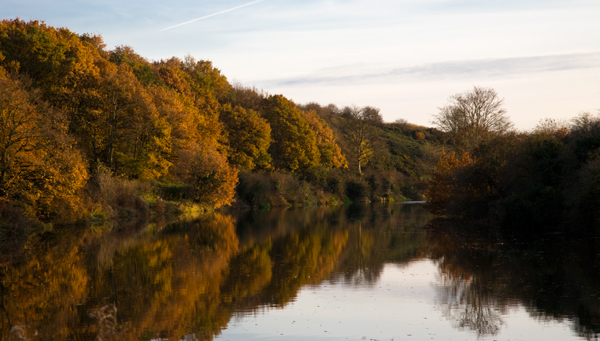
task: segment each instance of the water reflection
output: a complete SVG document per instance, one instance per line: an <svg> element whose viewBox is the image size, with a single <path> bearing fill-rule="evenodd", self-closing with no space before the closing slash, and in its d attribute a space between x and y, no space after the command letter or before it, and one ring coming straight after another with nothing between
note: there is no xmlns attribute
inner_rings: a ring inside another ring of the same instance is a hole
<svg viewBox="0 0 600 341"><path fill-rule="evenodd" d="M533 239L519 239L503 236L484 236L470 227L441 222L427 233L430 257L436 260L439 268L440 285L438 296L440 307L444 314L457 328L472 330L480 337L498 334L503 323L503 318L511 309L520 305L524 306L529 315L540 322L569 320L578 336L587 339L597 339L600 332L600 268L599 239L551 235Z"/></svg>
<svg viewBox="0 0 600 341"><path fill-rule="evenodd" d="M420 207L401 205L379 205L375 206L351 206L346 211L343 224L349 232L349 240L343 251L343 255L334 272L332 280L354 285L375 284L381 273L386 263L395 263L402 264L423 256L425 248L425 233L421 228L426 225L430 218Z"/></svg>
<svg viewBox="0 0 600 341"><path fill-rule="evenodd" d="M417 205L372 205L346 208L322 208L274 211L270 212L250 211L219 214L192 222L173 224L158 231L150 227L126 228L100 232L77 228L32 236L18 257L0 266L0 340L116 340L189 339L210 340L221 333L233 319L249 314L285 307L296 301L303 288L324 282L351 287L375 286L389 263L405 267L417 260L432 259L438 268L436 305L438 309L455 328L473 332L476 337L497 335L506 323L504 316L514 307L524 306L530 315L541 321L572 319L575 332L582 337L594 338L600 330L600 258L597 240L576 241L554 238L524 242L508 238L483 236L463 227L444 224L422 229L431 218Z"/></svg>

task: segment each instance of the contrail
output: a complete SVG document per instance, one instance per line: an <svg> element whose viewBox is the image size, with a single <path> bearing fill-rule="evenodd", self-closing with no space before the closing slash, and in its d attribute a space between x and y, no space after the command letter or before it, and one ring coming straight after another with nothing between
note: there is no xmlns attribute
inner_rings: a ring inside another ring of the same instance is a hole
<svg viewBox="0 0 600 341"><path fill-rule="evenodd" d="M228 12L232 11L248 6L261 2L266 1L264 0L257 0L225 10L215 13L208 15L195 19L182 23L169 27L160 30L160 32L177 27L201 20L218 15Z"/></svg>

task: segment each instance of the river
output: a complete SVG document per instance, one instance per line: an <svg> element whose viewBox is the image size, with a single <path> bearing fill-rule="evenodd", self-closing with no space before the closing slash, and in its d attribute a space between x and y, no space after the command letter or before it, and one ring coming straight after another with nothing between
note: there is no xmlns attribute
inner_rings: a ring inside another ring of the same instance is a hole
<svg viewBox="0 0 600 341"><path fill-rule="evenodd" d="M597 238L554 235L531 237L502 235L497 232L480 233L472 226L437 222L418 204L396 204L219 213L196 220L169 224L127 225L112 229L72 228L34 235L23 250L0 262L0 340L486 340L597 340L600 332L600 242Z"/></svg>

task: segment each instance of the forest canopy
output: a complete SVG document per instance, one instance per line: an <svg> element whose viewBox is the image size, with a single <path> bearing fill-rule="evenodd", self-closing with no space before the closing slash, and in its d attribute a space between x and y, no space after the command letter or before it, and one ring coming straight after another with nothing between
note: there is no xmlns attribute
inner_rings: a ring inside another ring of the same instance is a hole
<svg viewBox="0 0 600 341"><path fill-rule="evenodd" d="M15 19L0 21L0 99L1 113L0 198L4 202L45 221L54 221L59 212L68 212L66 222L81 219L98 205L104 210L120 211L124 206L139 207L146 205L130 196L140 196L139 189L128 190L127 182L152 184L155 199L142 199L150 204L157 198L189 200L213 208L232 204L237 198L251 205L296 204L339 201L345 196L361 200L371 197L405 197L418 194L425 167L416 160L436 133L423 127L406 131L407 125L385 125L377 108L298 105L286 97L231 83L211 62L190 57L151 61L138 54L128 45L108 50L101 36L75 33L66 28L50 27L43 22ZM261 190L253 190L251 198L242 193L244 188L260 185L255 181L262 183L262 191L275 192L259 198ZM373 175L369 181L362 174L365 169L369 173L387 171L387 175ZM306 187L305 199L300 199L298 188ZM110 189L115 197L110 200L104 192Z"/></svg>

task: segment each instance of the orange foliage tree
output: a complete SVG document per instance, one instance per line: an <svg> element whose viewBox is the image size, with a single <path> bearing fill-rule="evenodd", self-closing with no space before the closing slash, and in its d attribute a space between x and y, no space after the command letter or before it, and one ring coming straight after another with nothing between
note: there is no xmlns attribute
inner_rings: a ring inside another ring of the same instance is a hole
<svg viewBox="0 0 600 341"><path fill-rule="evenodd" d="M176 163L175 174L183 181L191 186L192 196L193 200L199 203L206 204L216 208L232 203L235 192L235 188L238 182L238 170L232 167L227 161L226 157L219 153L213 146L194 144L188 149L182 151Z"/></svg>
<svg viewBox="0 0 600 341"><path fill-rule="evenodd" d="M17 202L33 215L49 219L54 218L60 213L77 214L81 207L78 192L84 185L87 179L87 172L82 158L74 147L74 143L66 134L67 125L63 114L50 108L39 97L38 93L27 91L21 81L0 74L0 196Z"/></svg>
<svg viewBox="0 0 600 341"><path fill-rule="evenodd" d="M454 152L447 154L444 152L438 161L437 166L428 185L425 193L427 200L426 206L428 210L436 214L444 214L448 207L449 201L458 196L459 187L457 183L457 172L466 167L474 162L468 152L464 152L459 159Z"/></svg>

